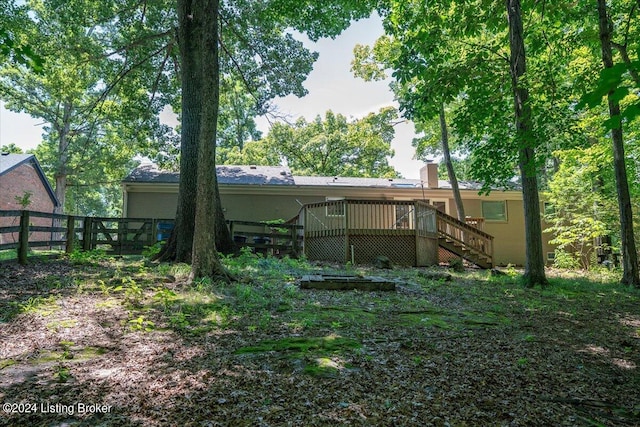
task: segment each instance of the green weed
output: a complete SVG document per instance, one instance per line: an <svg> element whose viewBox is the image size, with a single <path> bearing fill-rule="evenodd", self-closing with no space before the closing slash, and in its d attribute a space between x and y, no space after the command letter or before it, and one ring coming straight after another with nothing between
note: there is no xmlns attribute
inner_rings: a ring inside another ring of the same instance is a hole
<svg viewBox="0 0 640 427"><path fill-rule="evenodd" d="M141 315L136 318L132 319L128 321L128 327L130 331L134 332L138 331L143 332L148 332L152 331L155 327L155 323L147 319Z"/></svg>
<svg viewBox="0 0 640 427"><path fill-rule="evenodd" d="M54 369L54 377L58 382L63 383L67 382L68 380L72 378L71 372L70 371L67 367L60 363L60 364L56 365Z"/></svg>

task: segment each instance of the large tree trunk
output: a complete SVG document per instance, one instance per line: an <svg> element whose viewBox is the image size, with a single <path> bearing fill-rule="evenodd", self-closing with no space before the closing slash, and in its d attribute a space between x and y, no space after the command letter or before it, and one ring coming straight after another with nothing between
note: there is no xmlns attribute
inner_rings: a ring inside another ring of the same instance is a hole
<svg viewBox="0 0 640 427"><path fill-rule="evenodd" d="M451 158L448 136L448 130L444 107L444 103L441 103L439 115L441 134L441 138L444 161L446 167L449 180L451 184L457 211L458 220L465 222L466 218L462 199L457 178L453 166Z"/></svg>
<svg viewBox="0 0 640 427"><path fill-rule="evenodd" d="M168 241L156 258L161 261L172 261L190 263L192 256L197 189L198 140L200 129L200 119L202 99L201 81L199 77L200 61L198 54L198 44L202 29L201 16L194 15L192 0L177 0L177 8L179 24L178 31L178 38L180 54L181 90L181 115L180 175L177 210L174 228Z"/></svg>
<svg viewBox="0 0 640 427"><path fill-rule="evenodd" d="M172 261L191 263L192 257L196 209L197 185L198 145L201 126L203 95L201 72L201 59L199 55L199 45L203 26L202 17L194 13L194 3L188 0L178 0L177 8L179 21L178 36L181 64L182 112L181 123L180 178L176 219L174 228L168 241L156 258L161 261ZM222 252L231 254L235 249L228 227L217 227L216 239ZM215 200L216 210L220 212L221 220L216 216L217 223L226 224L219 197Z"/></svg>
<svg viewBox="0 0 640 427"><path fill-rule="evenodd" d="M216 236L215 222L216 208L217 180L215 166L215 153L217 122L219 103L218 11L219 7L219 0L195 0L195 13L203 17L203 29L200 48L202 89L203 100L201 125L199 139L197 198L191 279L204 277L227 278L227 275L218 257L215 244Z"/></svg>
<svg viewBox="0 0 640 427"><path fill-rule="evenodd" d="M57 165L55 173L55 194L60 204L54 208L54 213L63 214L65 210L67 183L68 171L70 155L69 150L69 138L71 127L71 118L73 106L70 102L64 102L63 111L62 124L56 125L58 136L58 154Z"/></svg>
<svg viewBox="0 0 640 427"><path fill-rule="evenodd" d="M622 283L640 288L640 282L635 241L633 230L632 208L626 171L622 123L611 129L611 135L613 147L614 165L621 229L621 240L623 264L623 272ZM612 68L614 64L612 56L611 31L607 10L606 0L598 0L599 28L603 63L605 68ZM613 90L608 97L608 104L610 117L620 117L620 107L618 101L612 97Z"/></svg>
<svg viewBox="0 0 640 427"><path fill-rule="evenodd" d="M526 71L526 61L520 0L506 0L509 28L510 50L510 67L514 97L515 121L517 138L519 145L519 166L522 183L525 229L526 259L525 263L524 284L528 287L547 284L544 266L545 260L542 248L542 237L540 209L535 161L535 145L531 135L531 110L528 100L528 89L520 84L520 79Z"/></svg>

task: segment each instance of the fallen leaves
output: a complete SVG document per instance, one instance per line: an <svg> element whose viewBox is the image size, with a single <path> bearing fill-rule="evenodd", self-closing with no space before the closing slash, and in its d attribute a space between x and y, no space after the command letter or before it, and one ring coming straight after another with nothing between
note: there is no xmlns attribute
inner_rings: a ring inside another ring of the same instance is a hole
<svg viewBox="0 0 640 427"><path fill-rule="evenodd" d="M441 280L441 273L410 269L400 273L406 282L394 293L364 292L298 291L286 279L254 273L252 288L244 284L216 289L216 296L199 297L196 290L166 282L164 274L138 274L139 266L118 265L122 272L136 278L136 306L128 305L123 291L105 292L88 284L110 274L109 268L74 265L59 261L26 266L0 265L0 310L27 303L30 298L55 298L56 309L13 312L0 322L0 402L94 403L114 407L107 414L4 414L0 426L55 425L158 426L171 425L199 426L448 425L610 425L628 426L640 424L638 320L640 316L639 297L632 293L623 299L604 289L592 298L587 293L567 299L552 292L529 291L512 284L475 277L458 276L449 281ZM146 330L131 331L128 322L141 316L154 324ZM76 356L38 364L42 354L61 355L64 349ZM70 277L85 286L50 286ZM56 371L69 375L65 382L56 381ZM210 322L212 313L225 318Z"/></svg>

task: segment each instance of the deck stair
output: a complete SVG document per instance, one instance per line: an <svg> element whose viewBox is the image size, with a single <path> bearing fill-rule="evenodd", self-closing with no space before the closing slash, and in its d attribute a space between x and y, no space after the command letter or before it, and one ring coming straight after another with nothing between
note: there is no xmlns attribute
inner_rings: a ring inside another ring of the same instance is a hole
<svg viewBox="0 0 640 427"><path fill-rule="evenodd" d="M438 211L436 217L437 221L438 239L439 246L456 255L476 265L481 268L488 269L493 267L493 236L473 226L459 220L442 212Z"/></svg>

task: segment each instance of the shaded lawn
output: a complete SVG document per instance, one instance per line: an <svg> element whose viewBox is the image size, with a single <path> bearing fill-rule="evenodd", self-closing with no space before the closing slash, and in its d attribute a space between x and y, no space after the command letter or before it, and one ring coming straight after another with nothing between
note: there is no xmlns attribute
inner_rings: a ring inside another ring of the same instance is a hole
<svg viewBox="0 0 640 427"><path fill-rule="evenodd" d="M347 292L299 290L295 279L314 271L346 273L334 266L315 266L291 260L278 261L246 255L225 261L241 282L221 287L205 281L186 286L187 266L149 265L140 259L111 259L97 255L30 265L0 264L0 399L13 413L0 414L0 425L210 426L297 425L510 425L586 425L628 426L640 424L640 294L607 281L599 283L581 278L554 278L550 289L522 289L512 275L493 277L477 270L456 275L448 282L438 269L351 270L347 273L385 275L399 280L397 292Z"/></svg>

